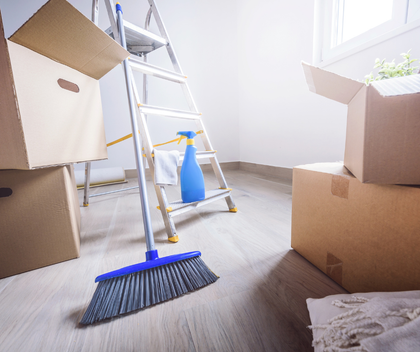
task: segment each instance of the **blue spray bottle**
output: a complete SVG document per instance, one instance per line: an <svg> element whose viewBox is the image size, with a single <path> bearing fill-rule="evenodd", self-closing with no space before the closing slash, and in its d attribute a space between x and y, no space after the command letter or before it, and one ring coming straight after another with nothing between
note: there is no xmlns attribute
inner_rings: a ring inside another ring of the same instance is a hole
<svg viewBox="0 0 420 352"><path fill-rule="evenodd" d="M205 189L203 173L196 159L196 153L197 149L193 138L197 135L192 131L182 131L177 133L177 135L181 135L187 137L187 145L180 174L181 190L182 202L187 203L203 200L205 197Z"/></svg>

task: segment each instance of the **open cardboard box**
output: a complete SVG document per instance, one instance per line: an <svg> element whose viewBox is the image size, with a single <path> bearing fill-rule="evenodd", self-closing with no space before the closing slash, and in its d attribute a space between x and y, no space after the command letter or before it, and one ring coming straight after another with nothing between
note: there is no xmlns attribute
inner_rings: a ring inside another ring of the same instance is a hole
<svg viewBox="0 0 420 352"><path fill-rule="evenodd" d="M4 37L3 25L0 19L0 169L28 169L86 161L106 159L107 153L99 85L99 79L127 57L129 53L65 0L50 0L7 40Z"/></svg>
<svg viewBox="0 0 420 352"><path fill-rule="evenodd" d="M420 258L419 254L420 242L420 187L389 185L363 184L347 171L342 163L321 163L294 167L293 172L292 229L291 245L296 251L346 289L352 293L360 292L420 290Z"/></svg>
<svg viewBox="0 0 420 352"><path fill-rule="evenodd" d="M31 170L0 170L0 278L2 278L49 265L79 257L80 245L80 209L72 165Z"/></svg>
<svg viewBox="0 0 420 352"><path fill-rule="evenodd" d="M373 82L368 87L364 83L340 76L302 62L308 86L311 91L341 103L348 105L348 112L344 164L362 183L392 184L420 184L420 75L415 75Z"/></svg>

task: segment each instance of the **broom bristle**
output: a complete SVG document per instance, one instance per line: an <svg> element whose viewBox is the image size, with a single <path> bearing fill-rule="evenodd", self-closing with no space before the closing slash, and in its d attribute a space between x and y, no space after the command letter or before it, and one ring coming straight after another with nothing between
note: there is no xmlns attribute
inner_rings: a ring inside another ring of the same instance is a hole
<svg viewBox="0 0 420 352"><path fill-rule="evenodd" d="M200 256L182 260L161 266L113 278L99 282L92 299L80 323L86 325L95 323L99 321L157 304L177 297L215 282L219 278L207 266Z"/></svg>

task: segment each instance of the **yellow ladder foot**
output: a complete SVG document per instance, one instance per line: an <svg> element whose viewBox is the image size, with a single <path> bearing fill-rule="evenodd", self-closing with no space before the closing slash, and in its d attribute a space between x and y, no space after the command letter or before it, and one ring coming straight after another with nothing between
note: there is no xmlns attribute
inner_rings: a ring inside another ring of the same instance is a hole
<svg viewBox="0 0 420 352"><path fill-rule="evenodd" d="M233 208L228 210L231 212L237 213L236 212L238 211L237 207Z"/></svg>
<svg viewBox="0 0 420 352"><path fill-rule="evenodd" d="M178 235L172 237L168 237L168 240L171 242L176 243L180 240L179 239Z"/></svg>
<svg viewBox="0 0 420 352"><path fill-rule="evenodd" d="M168 213L172 211L174 209L171 207L167 207L166 210ZM157 209L160 210L160 206L157 206Z"/></svg>
<svg viewBox="0 0 420 352"><path fill-rule="evenodd" d="M89 205L90 204L83 203L83 204L84 207L88 207Z"/></svg>

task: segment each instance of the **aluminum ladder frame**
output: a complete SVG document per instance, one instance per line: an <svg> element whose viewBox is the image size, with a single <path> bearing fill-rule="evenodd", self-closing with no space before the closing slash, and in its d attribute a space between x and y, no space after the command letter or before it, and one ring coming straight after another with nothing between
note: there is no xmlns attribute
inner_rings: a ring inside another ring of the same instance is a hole
<svg viewBox="0 0 420 352"><path fill-rule="evenodd" d="M206 191L205 200L189 203L184 203L180 200L169 202L166 193L165 186L154 185L159 204L158 208L161 212L169 242L177 242L178 238L173 218L178 215L217 200L224 197L230 212L236 212L237 210L231 194L231 190L228 186L201 118L201 114L198 110L174 50L158 9L154 0L148 0L150 7L146 17L144 30L124 20L124 31L129 34L126 40L128 49L132 54L129 61L131 70L132 86L136 106L138 107L139 128L145 154L153 180L154 178L153 144L147 126L147 115L157 115L183 119L194 119L199 130L203 131L200 135L206 151L197 151L197 159L208 157L220 186L218 189ZM147 105L148 99L148 75L152 75L158 78L165 79L180 84L189 107L190 111L185 111L163 108ZM156 50L155 46L165 46L173 66L174 72L148 64L147 59L147 53ZM112 0L104 0L111 26L106 32L114 37L119 42L120 37L117 26L115 8ZM129 38L137 35L150 35L157 44L150 47L136 43L136 38L130 45ZM86 163L85 170L84 206L89 206L90 163ZM133 75L132 70L143 72L143 102L140 100ZM98 25L99 0L92 0L92 21ZM160 38L147 30L153 14L160 33ZM180 160L183 160L184 153L180 153ZM144 59L140 60L138 52ZM114 191L102 193L102 194L113 193Z"/></svg>

